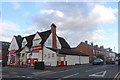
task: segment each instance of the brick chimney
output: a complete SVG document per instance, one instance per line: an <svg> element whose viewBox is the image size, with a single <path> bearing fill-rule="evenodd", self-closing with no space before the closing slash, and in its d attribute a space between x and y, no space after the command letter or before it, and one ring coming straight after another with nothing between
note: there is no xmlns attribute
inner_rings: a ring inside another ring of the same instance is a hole
<svg viewBox="0 0 120 80"><path fill-rule="evenodd" d="M52 24L51 27L52 39L52 48L56 48L56 25L54 24Z"/></svg>
<svg viewBox="0 0 120 80"><path fill-rule="evenodd" d="M85 41L86 44L89 42Z"/></svg>

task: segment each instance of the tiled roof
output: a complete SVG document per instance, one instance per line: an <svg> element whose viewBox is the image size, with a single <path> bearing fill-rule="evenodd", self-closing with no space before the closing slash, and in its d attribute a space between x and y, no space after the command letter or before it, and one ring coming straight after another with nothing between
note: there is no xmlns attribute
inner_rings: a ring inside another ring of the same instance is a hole
<svg viewBox="0 0 120 80"><path fill-rule="evenodd" d="M19 47L19 50L22 46L22 42L23 38L19 35L17 36L13 36L15 37Z"/></svg>
<svg viewBox="0 0 120 80"><path fill-rule="evenodd" d="M25 37L27 41L27 42L26 46L30 48L31 48L31 47L33 43L32 41L35 35L36 34L33 34Z"/></svg>
<svg viewBox="0 0 120 80"><path fill-rule="evenodd" d="M70 49L71 49L70 45L66 42L64 38L57 36L59 41L61 45L61 48Z"/></svg>
<svg viewBox="0 0 120 80"><path fill-rule="evenodd" d="M59 49L55 49L48 47L47 48L60 54L71 55L86 56L89 56L84 54L84 53L76 51L74 51L70 49L63 49L65 48Z"/></svg>
<svg viewBox="0 0 120 80"><path fill-rule="evenodd" d="M51 30L49 30L42 32L38 32L38 33L42 39L42 42L41 40L40 44L44 44L47 39L50 35L51 34Z"/></svg>

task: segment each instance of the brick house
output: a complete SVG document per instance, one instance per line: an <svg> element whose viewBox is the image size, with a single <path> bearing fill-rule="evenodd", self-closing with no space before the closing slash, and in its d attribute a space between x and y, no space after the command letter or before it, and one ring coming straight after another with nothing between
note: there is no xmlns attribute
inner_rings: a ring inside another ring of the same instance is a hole
<svg viewBox="0 0 120 80"><path fill-rule="evenodd" d="M91 62L93 58L93 56L96 54L93 52L93 48L92 43L90 46L87 42L86 40L85 42L81 42L77 47L72 48L72 50L82 52L87 55L89 55L89 61Z"/></svg>
<svg viewBox="0 0 120 80"><path fill-rule="evenodd" d="M9 50L8 52L8 50L10 43L9 42L1 41L0 42L0 60L2 60L2 64L4 67L7 63Z"/></svg>
<svg viewBox="0 0 120 80"><path fill-rule="evenodd" d="M103 58L111 57L111 55L114 55L114 59L115 57L115 52L112 52L112 49L109 48L109 50L103 48L105 47L102 46L98 47L98 45L93 45L93 43L89 44L88 43L86 40L85 42L81 42L77 47L72 48L72 50L82 52L87 55L89 55L89 61L92 62L95 56L99 55L100 54L101 54L105 57Z"/></svg>

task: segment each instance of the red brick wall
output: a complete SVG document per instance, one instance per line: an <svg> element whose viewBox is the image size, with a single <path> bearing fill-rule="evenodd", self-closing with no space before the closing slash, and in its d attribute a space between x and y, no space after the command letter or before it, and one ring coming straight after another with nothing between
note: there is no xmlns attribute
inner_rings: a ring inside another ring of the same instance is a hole
<svg viewBox="0 0 120 80"><path fill-rule="evenodd" d="M2 60L4 60L4 64L7 64L8 56L7 56L9 52L4 50L3 52L2 50Z"/></svg>
<svg viewBox="0 0 120 80"><path fill-rule="evenodd" d="M79 51L80 53L80 51L87 55L89 55L89 60L91 63L93 56L93 52L92 54L93 50L91 47L89 47L87 43L81 42L77 47L72 50Z"/></svg>
<svg viewBox="0 0 120 80"><path fill-rule="evenodd" d="M52 24L51 27L52 39L52 48L56 48L56 28L55 24Z"/></svg>

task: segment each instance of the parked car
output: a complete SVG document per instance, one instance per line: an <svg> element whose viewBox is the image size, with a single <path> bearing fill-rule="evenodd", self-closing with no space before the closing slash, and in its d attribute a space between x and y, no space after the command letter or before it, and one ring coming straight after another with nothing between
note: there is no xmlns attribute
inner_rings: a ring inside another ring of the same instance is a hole
<svg viewBox="0 0 120 80"><path fill-rule="evenodd" d="M105 63L108 64L115 64L115 59L113 58L106 58Z"/></svg>
<svg viewBox="0 0 120 80"><path fill-rule="evenodd" d="M94 65L101 65L102 64L103 66L104 62L102 59L98 58L96 59L91 63Z"/></svg>
<svg viewBox="0 0 120 80"><path fill-rule="evenodd" d="M118 58L118 65L120 65L120 58Z"/></svg>

